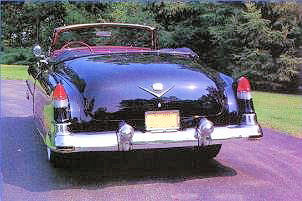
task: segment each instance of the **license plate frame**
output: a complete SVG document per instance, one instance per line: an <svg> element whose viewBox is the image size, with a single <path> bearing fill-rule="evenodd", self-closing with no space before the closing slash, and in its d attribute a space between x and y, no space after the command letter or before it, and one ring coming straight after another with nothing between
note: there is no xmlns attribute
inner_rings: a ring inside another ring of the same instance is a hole
<svg viewBox="0 0 302 201"><path fill-rule="evenodd" d="M180 115L179 110L164 110L160 111L149 111L145 112L145 129L148 131L174 131L179 130L180 126Z"/></svg>

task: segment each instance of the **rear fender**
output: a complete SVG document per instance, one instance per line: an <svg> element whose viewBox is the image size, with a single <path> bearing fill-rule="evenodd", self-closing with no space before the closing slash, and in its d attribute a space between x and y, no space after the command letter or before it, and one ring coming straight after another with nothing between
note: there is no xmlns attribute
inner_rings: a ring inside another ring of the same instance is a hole
<svg viewBox="0 0 302 201"><path fill-rule="evenodd" d="M91 120L91 117L86 114L85 111L83 94L79 92L79 91L76 86L75 86L68 80L64 78L62 79L64 88L68 96L68 99L70 108L70 112L71 120L74 121L87 121Z"/></svg>
<svg viewBox="0 0 302 201"><path fill-rule="evenodd" d="M238 113L239 111L238 103L237 101L236 94L234 90L234 80L232 78L221 73L219 73L220 78L223 80L225 84L224 89L224 93L227 98L227 108L229 113Z"/></svg>

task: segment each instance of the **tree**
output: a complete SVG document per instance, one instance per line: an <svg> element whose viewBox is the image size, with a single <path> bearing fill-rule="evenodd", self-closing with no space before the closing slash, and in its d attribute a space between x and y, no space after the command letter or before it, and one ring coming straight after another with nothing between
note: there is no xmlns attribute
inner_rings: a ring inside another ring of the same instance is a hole
<svg viewBox="0 0 302 201"><path fill-rule="evenodd" d="M225 52L228 59L227 71L236 76L243 74L247 74L255 81L257 87L265 85L276 88L280 87L282 82L293 80L298 73L297 64L302 61L295 56L295 46L294 41L287 35L291 32L291 28L286 23L282 23L279 29L274 29L270 20L262 17L261 9L258 8L256 4L250 3L246 3L246 10L242 11L239 15L235 15L230 18L226 24L211 27L209 30L214 39L213 42L217 45L221 52Z"/></svg>

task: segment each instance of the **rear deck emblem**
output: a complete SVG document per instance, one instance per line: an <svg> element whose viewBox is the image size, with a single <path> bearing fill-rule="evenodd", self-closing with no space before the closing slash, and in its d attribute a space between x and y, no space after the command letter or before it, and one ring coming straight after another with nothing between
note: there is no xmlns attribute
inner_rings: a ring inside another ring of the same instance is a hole
<svg viewBox="0 0 302 201"><path fill-rule="evenodd" d="M162 97L165 94L171 90L174 86L174 85L171 87L165 90L164 91L164 87L162 83L155 83L152 85L152 89L154 90L150 90L140 86L138 86L139 88L149 93L158 98Z"/></svg>

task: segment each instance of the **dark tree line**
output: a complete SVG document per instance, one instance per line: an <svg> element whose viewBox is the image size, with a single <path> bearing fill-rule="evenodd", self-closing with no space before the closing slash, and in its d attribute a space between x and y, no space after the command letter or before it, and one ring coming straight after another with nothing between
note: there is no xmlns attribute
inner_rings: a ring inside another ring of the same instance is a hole
<svg viewBox="0 0 302 201"><path fill-rule="evenodd" d="M75 2L66 0L62 2L34 3L30 2L1 2L2 27L1 42L1 63L14 64L12 63L27 64L33 61L31 49L34 44L38 42L46 49L49 45L52 32L55 27L71 24L97 22L122 22L144 24L158 27L160 38L160 46L173 48L180 47L189 47L199 54L201 64L234 76L245 74L251 79L257 89L295 90L298 84L298 70L302 55L297 54L302 44L302 4L291 1L280 3L263 2L259 3L244 3L240 2L230 3L219 3L185 2L179 1L173 3L169 2L152 2L142 3L134 1L122 2L91 3Z"/></svg>

